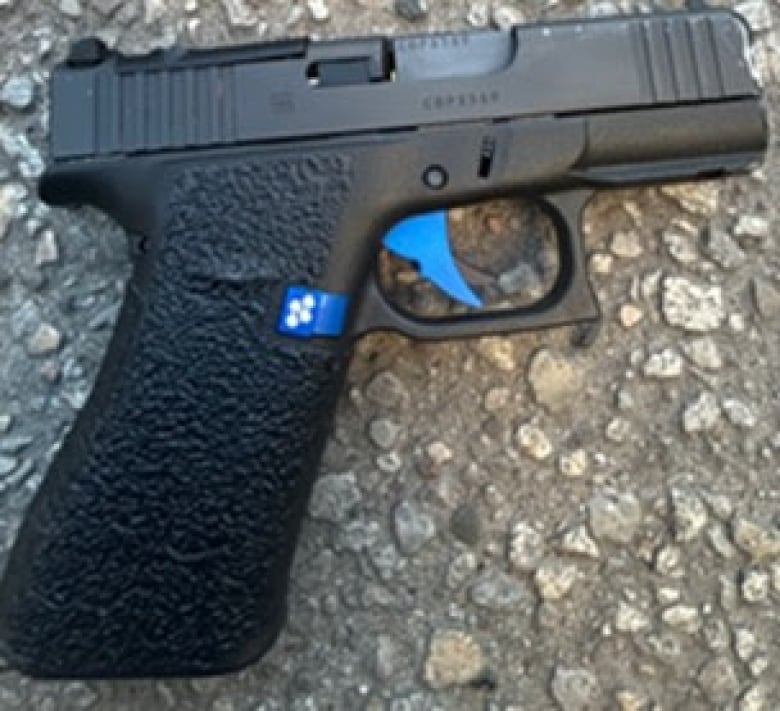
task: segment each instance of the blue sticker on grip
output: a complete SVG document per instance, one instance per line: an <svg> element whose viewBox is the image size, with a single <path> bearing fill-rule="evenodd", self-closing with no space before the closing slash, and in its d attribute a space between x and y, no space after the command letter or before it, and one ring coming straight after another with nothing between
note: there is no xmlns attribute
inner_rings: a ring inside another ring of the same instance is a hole
<svg viewBox="0 0 780 711"><path fill-rule="evenodd" d="M329 293L305 287L292 286L287 289L277 325L277 331L282 334L300 338L325 337L338 337L343 333L347 312L348 296Z"/></svg>

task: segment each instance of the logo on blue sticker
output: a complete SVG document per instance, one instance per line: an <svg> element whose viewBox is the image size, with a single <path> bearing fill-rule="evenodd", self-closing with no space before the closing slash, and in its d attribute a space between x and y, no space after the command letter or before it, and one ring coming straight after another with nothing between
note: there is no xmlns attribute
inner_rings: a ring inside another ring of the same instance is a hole
<svg viewBox="0 0 780 711"><path fill-rule="evenodd" d="M337 337L343 333L346 317L348 296L328 293L304 287L289 287L285 295L276 330L282 334L300 338L323 337Z"/></svg>

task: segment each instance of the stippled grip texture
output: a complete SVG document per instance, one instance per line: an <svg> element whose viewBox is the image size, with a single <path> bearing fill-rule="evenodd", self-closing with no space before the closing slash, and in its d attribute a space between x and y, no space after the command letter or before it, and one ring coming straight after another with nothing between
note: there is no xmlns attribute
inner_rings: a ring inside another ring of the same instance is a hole
<svg viewBox="0 0 780 711"><path fill-rule="evenodd" d="M317 284L333 245L353 181L349 156L328 153L304 158L284 156L225 161L212 165L170 165L162 186L161 234L150 237L146 254L131 280L120 321L92 395L53 463L20 531L0 592L0 630L14 667L44 677L135 677L212 674L239 668L269 649L284 622L287 581L294 546L346 362L344 343L292 341L274 334L282 292L288 284Z"/></svg>

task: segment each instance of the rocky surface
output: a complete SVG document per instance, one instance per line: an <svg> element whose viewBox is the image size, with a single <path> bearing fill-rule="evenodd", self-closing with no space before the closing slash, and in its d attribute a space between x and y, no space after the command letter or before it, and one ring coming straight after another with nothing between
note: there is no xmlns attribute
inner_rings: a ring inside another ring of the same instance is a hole
<svg viewBox="0 0 780 711"><path fill-rule="evenodd" d="M766 164L752 174L720 181L601 191L583 217L589 273L604 316L601 330L571 328L425 345L392 334L376 334L358 343L303 528L292 573L289 622L270 655L242 672L218 678L126 682L32 681L12 672L0 677L0 709L278 711L365 709L369 711L584 709L644 710L728 708L771 711L780 705L780 432L780 156L777 145L780 92L780 8L768 1L723 2L748 16L756 33L755 63L766 83L774 141ZM509 25L521 19L591 16L650 9L647 3L619 0L513 2L317 0L296 3L250 0L0 0L0 31L7 49L0 60L0 521L0 551L5 559L25 510L64 434L88 396L118 313L130 263L122 231L94 210L51 210L34 196L47 152L48 71L63 56L69 40L92 32L125 51L145 51L177 41L198 45L302 35L332 36ZM536 298L558 266L538 221L504 201L451 212L461 265L476 288L502 302L517 291ZM440 315L449 305L406 265L395 266L389 294L424 315ZM509 244L503 257L484 255Z"/></svg>

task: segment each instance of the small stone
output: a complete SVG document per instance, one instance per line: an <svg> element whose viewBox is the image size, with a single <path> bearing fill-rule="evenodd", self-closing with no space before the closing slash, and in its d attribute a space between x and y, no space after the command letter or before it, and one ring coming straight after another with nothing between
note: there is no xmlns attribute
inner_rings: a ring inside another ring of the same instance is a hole
<svg viewBox="0 0 780 711"><path fill-rule="evenodd" d="M552 412L559 412L572 405L576 398L582 386L581 377L573 362L562 354L549 348L542 348L533 355L528 370L527 376L537 402Z"/></svg>
<svg viewBox="0 0 780 711"><path fill-rule="evenodd" d="M12 416L8 414L0 414L0 433L5 433L9 431L13 422Z"/></svg>
<svg viewBox="0 0 780 711"><path fill-rule="evenodd" d="M313 20L320 23L325 22L330 18L330 10L324 0L307 0L307 6L310 14Z"/></svg>
<svg viewBox="0 0 780 711"><path fill-rule="evenodd" d="M711 228L704 232L703 241L704 251L715 262L724 269L731 270L738 268L745 262L746 258L745 254L742 250L726 231L714 228Z"/></svg>
<svg viewBox="0 0 780 711"><path fill-rule="evenodd" d="M736 554L736 550L729 540L725 530L721 524L715 524L707 530L707 537L714 551L723 558L732 558Z"/></svg>
<svg viewBox="0 0 780 711"><path fill-rule="evenodd" d="M705 216L709 216L716 210L718 202L718 184L714 182L694 182L674 184L666 184L661 186L661 192L679 204L682 208L691 213Z"/></svg>
<svg viewBox="0 0 780 711"><path fill-rule="evenodd" d="M515 569L526 572L534 569L544 556L545 552L545 544L542 535L534 528L525 522L519 521L511 527L509 539L508 555L511 566Z"/></svg>
<svg viewBox="0 0 780 711"><path fill-rule="evenodd" d="M698 252L695 243L690 235L674 230L663 233L662 239L670 256L681 264L688 265L698 260Z"/></svg>
<svg viewBox="0 0 780 711"><path fill-rule="evenodd" d="M711 651L721 651L727 648L730 642L730 631L728 626L722 618L718 617L712 617L705 620L702 631L703 637L706 644Z"/></svg>
<svg viewBox="0 0 780 711"><path fill-rule="evenodd" d="M59 7L61 13L72 19L78 19L81 17L82 11L81 5L79 0L60 0Z"/></svg>
<svg viewBox="0 0 780 711"><path fill-rule="evenodd" d="M558 543L557 548L560 552L575 555L579 555L595 559L599 558L600 552L596 543L590 535L589 531L585 525L579 525L564 532L561 536Z"/></svg>
<svg viewBox="0 0 780 711"><path fill-rule="evenodd" d="M544 295L544 282L535 268L531 265L525 262L521 262L511 269L499 275L497 282L499 289L506 295L522 294L532 300L538 299Z"/></svg>
<svg viewBox="0 0 780 711"><path fill-rule="evenodd" d="M673 487L670 492L671 505L673 518L673 528L676 542L690 542L699 537L708 520L707 508L701 498L691 490Z"/></svg>
<svg viewBox="0 0 780 711"><path fill-rule="evenodd" d="M618 443L626 441L629 437L631 433L631 425L629 421L622 417L614 417L607 425L605 429L605 435L608 440Z"/></svg>
<svg viewBox="0 0 780 711"><path fill-rule="evenodd" d="M764 240L768 238L770 234L770 223L768 219L764 217L753 215L741 215L735 225L734 232L735 236L739 238L751 238L760 240Z"/></svg>
<svg viewBox="0 0 780 711"><path fill-rule="evenodd" d="M582 477L587 471L589 464L589 457L588 452L581 448L560 456L558 462L558 468L561 475L573 479Z"/></svg>
<svg viewBox="0 0 780 711"><path fill-rule="evenodd" d="M733 702L740 689L739 679L728 657L723 656L713 658L704 665L698 675L698 681L708 700L719 707Z"/></svg>
<svg viewBox="0 0 780 711"><path fill-rule="evenodd" d="M702 392L695 401L687 405L683 413L682 422L683 430L689 434L700 432L712 429L717 423L720 416L720 407L717 398L713 393L707 392Z"/></svg>
<svg viewBox="0 0 780 711"><path fill-rule="evenodd" d="M469 596L473 603L481 607L496 610L500 610L515 607L522 603L530 603L530 597L528 591L521 581L493 567L483 572L471 585L469 591Z"/></svg>
<svg viewBox="0 0 780 711"><path fill-rule="evenodd" d="M759 677L770 667L770 659L768 655L764 654L757 654L748 664L748 668L751 674L755 678Z"/></svg>
<svg viewBox="0 0 780 711"><path fill-rule="evenodd" d="M619 310L619 320L621 325L626 329L631 329L643 320L644 316L644 312L634 304L627 303L622 305Z"/></svg>
<svg viewBox="0 0 780 711"><path fill-rule="evenodd" d="M701 626L701 620L698 609L693 606L679 604L681 605L675 605L664 610L661 616L663 622L671 627L687 634L693 635L698 633Z"/></svg>
<svg viewBox="0 0 780 711"><path fill-rule="evenodd" d="M740 697L738 707L738 711L765 711L766 707L766 694L762 686L755 685L746 690Z"/></svg>
<svg viewBox="0 0 780 711"><path fill-rule="evenodd" d="M478 510L476 506L470 503L464 503L457 508L453 513L450 520L450 529L454 537L468 545L475 545L479 542L481 531L481 522Z"/></svg>
<svg viewBox="0 0 780 711"><path fill-rule="evenodd" d="M635 232L625 232L621 231L614 234L610 242L610 251L614 256L625 259L632 259L641 256L644 252L640 236Z"/></svg>
<svg viewBox="0 0 780 711"><path fill-rule="evenodd" d="M21 111L25 110L31 107L33 103L35 95L35 86L32 80L29 76L15 76L6 81L0 89L0 102L7 105L16 110Z"/></svg>
<svg viewBox="0 0 780 711"><path fill-rule="evenodd" d="M597 251L592 254L589 260L590 271L594 274L599 275L607 275L611 273L613 263L613 259L612 255L606 252Z"/></svg>
<svg viewBox="0 0 780 711"><path fill-rule="evenodd" d="M613 17L620 14L620 7L612 0L588 0L587 7L587 15L592 18L607 17Z"/></svg>
<svg viewBox="0 0 780 711"><path fill-rule="evenodd" d="M526 20L521 11L515 7L505 5L501 5L493 8L492 15L492 21L494 26L498 29L504 31L510 30L513 26L521 24Z"/></svg>
<svg viewBox="0 0 780 711"><path fill-rule="evenodd" d="M755 604L764 602L768 599L771 583L769 573L762 569L751 568L743 572L741 576L740 589L743 599L750 604Z"/></svg>
<svg viewBox="0 0 780 711"><path fill-rule="evenodd" d="M477 557L470 551L465 551L459 555L450 563L447 573L447 584L450 589L455 589L459 588L476 572L478 565Z"/></svg>
<svg viewBox="0 0 780 711"><path fill-rule="evenodd" d="M718 370L724 365L716 343L711 337L707 336L688 341L683 346L683 351L685 354L694 365L707 370Z"/></svg>
<svg viewBox="0 0 780 711"><path fill-rule="evenodd" d="M721 519L728 519L733 515L734 507L732 500L729 495L709 492L703 492L702 496L711 509L715 516Z"/></svg>
<svg viewBox="0 0 780 711"><path fill-rule="evenodd" d="M575 565L556 559L551 558L543 561L537 569L534 576L534 581L540 596L543 600L559 600L568 594L573 587L579 576L579 571Z"/></svg>
<svg viewBox="0 0 780 711"><path fill-rule="evenodd" d="M737 627L734 633L734 649L737 656L741 661L746 662L755 654L757 645L755 636L750 629L742 627Z"/></svg>
<svg viewBox="0 0 780 711"><path fill-rule="evenodd" d="M780 291L772 284L764 279L754 278L751 283L753 298L757 310L761 316L767 319L773 319L780 315Z"/></svg>
<svg viewBox="0 0 780 711"><path fill-rule="evenodd" d="M641 693L627 690L621 690L616 693L616 700L619 711L650 711L650 701L648 697Z"/></svg>
<svg viewBox="0 0 780 711"><path fill-rule="evenodd" d="M678 602L680 598L680 592L677 588L665 586L659 586L656 591L656 595L658 602L662 605L666 605Z"/></svg>
<svg viewBox="0 0 780 711"><path fill-rule="evenodd" d="M683 371L683 361L681 355L675 350L671 348L667 348L662 351L654 353L649 357L644 366L643 373L648 377L664 379L679 377Z"/></svg>
<svg viewBox="0 0 780 711"><path fill-rule="evenodd" d="M596 538L619 544L627 544L631 542L641 522L642 512L639 502L634 495L629 493L621 494L613 492L597 494L589 503L590 528Z"/></svg>
<svg viewBox="0 0 780 711"><path fill-rule="evenodd" d="M48 229L43 231L37 241L35 252L34 261L35 265L39 267L56 263L59 259L59 248L56 236L53 230Z"/></svg>
<svg viewBox="0 0 780 711"><path fill-rule="evenodd" d="M399 433L401 428L396 422L386 418L377 418L372 420L369 426L369 436L373 444L381 449L388 450L392 449L397 442Z"/></svg>
<svg viewBox="0 0 780 711"><path fill-rule="evenodd" d="M403 462L398 452L392 451L380 454L376 459L376 464L380 471L390 474L397 473L403 467Z"/></svg>
<svg viewBox="0 0 780 711"><path fill-rule="evenodd" d="M426 17L429 12L429 8L427 0L395 0L394 4L395 12L401 17L409 21L417 21Z"/></svg>
<svg viewBox="0 0 780 711"><path fill-rule="evenodd" d="M618 632L625 633L634 634L650 628L651 622L648 616L641 610L623 601L619 601L618 608L615 617L615 627Z"/></svg>
<svg viewBox="0 0 780 711"><path fill-rule="evenodd" d="M363 499L354 473L349 472L342 474L333 474L322 476L315 482L309 505L309 514L316 519L320 519L334 523L343 523L347 520L352 509Z"/></svg>
<svg viewBox="0 0 780 711"><path fill-rule="evenodd" d="M723 574L719 576L720 592L720 603L724 610L729 611L734 610L738 603L738 593L737 586L734 580L730 575Z"/></svg>
<svg viewBox="0 0 780 711"><path fill-rule="evenodd" d="M743 402L733 398L727 398L722 401L721 405L727 419L732 425L745 429L753 428L757 423L757 419L750 406Z"/></svg>
<svg viewBox="0 0 780 711"><path fill-rule="evenodd" d="M37 356L48 355L57 352L60 348L62 344L62 335L53 325L46 323L41 323L27 342L27 351L32 356Z"/></svg>
<svg viewBox="0 0 780 711"><path fill-rule="evenodd" d="M488 361L500 370L507 372L513 372L516 368L516 357L513 341L508 338L504 337L493 336L480 339L477 345L478 352Z"/></svg>
<svg viewBox="0 0 780 711"><path fill-rule="evenodd" d="M654 568L660 575L678 578L683 576L683 570L681 565L682 559L682 551L678 546L672 545L664 545L656 552L654 560Z"/></svg>
<svg viewBox="0 0 780 711"><path fill-rule="evenodd" d="M410 398L408 391L405 386L398 377L389 371L382 371L373 377L366 387L366 397L373 402L379 405L395 408L400 408L407 404Z"/></svg>
<svg viewBox="0 0 780 711"><path fill-rule="evenodd" d="M693 332L703 332L715 330L720 326L725 317L722 291L719 286L697 284L681 277L668 277L663 281L662 304L662 309L664 317L669 324Z"/></svg>
<svg viewBox="0 0 780 711"><path fill-rule="evenodd" d="M424 679L429 686L434 689L443 689L449 687L469 684L477 679L482 674L485 664L481 647L473 637L463 632L450 630L437 630L431 639L426 660L424 666Z"/></svg>
<svg viewBox="0 0 780 711"><path fill-rule="evenodd" d="M539 428L534 425L529 424L525 424L520 426L517 433L517 439L520 446L524 453L538 461L548 458L552 453L552 446L546 434Z"/></svg>
<svg viewBox="0 0 780 711"><path fill-rule="evenodd" d="M492 388L485 394L484 401L484 407L486 411L491 413L499 411L505 408L510 403L511 392L509 388L503 387L495 387L497 388Z"/></svg>
<svg viewBox="0 0 780 711"><path fill-rule="evenodd" d="M245 0L222 0L222 4L226 13L229 24L235 28L248 28L256 26L258 19L253 10L246 4Z"/></svg>
<svg viewBox="0 0 780 711"><path fill-rule="evenodd" d="M573 669L559 666L555 669L551 685L552 694L562 711L588 711L597 707L597 701L600 691L597 679L590 671L583 669Z"/></svg>
<svg viewBox="0 0 780 711"><path fill-rule="evenodd" d="M408 501L403 501L396 506L393 517L395 533L401 552L406 555L412 555L416 553L429 541L435 536L436 530L434 520L415 503Z"/></svg>
<svg viewBox="0 0 780 711"><path fill-rule="evenodd" d="M780 593L780 563L773 563L770 568L770 570L772 581L772 586L775 593Z"/></svg>
<svg viewBox="0 0 780 711"><path fill-rule="evenodd" d="M9 456L0 455L0 477L6 476L12 473L17 467L19 462L17 458Z"/></svg>
<svg viewBox="0 0 780 711"><path fill-rule="evenodd" d="M428 444L425 451L428 458L434 466L439 467L452 460L454 455L452 451L444 442L438 441L434 441Z"/></svg>
<svg viewBox="0 0 780 711"><path fill-rule="evenodd" d="M732 536L736 545L755 560L759 560L771 557L780 556L780 529L764 527L755 522L743 517L737 517L732 524Z"/></svg>
<svg viewBox="0 0 780 711"><path fill-rule="evenodd" d="M744 315L740 313L733 313L728 315L728 325L731 330L735 333L744 333L746 326L746 320Z"/></svg>
<svg viewBox="0 0 780 711"><path fill-rule="evenodd" d="M12 220L18 215L20 204L25 197L27 192L23 185L16 183L9 183L0 187L0 239L6 236L7 232Z"/></svg>
<svg viewBox="0 0 780 711"><path fill-rule="evenodd" d="M483 28L488 25L490 17L488 5L482 2L471 2L468 8L466 19L467 23L472 27Z"/></svg>

